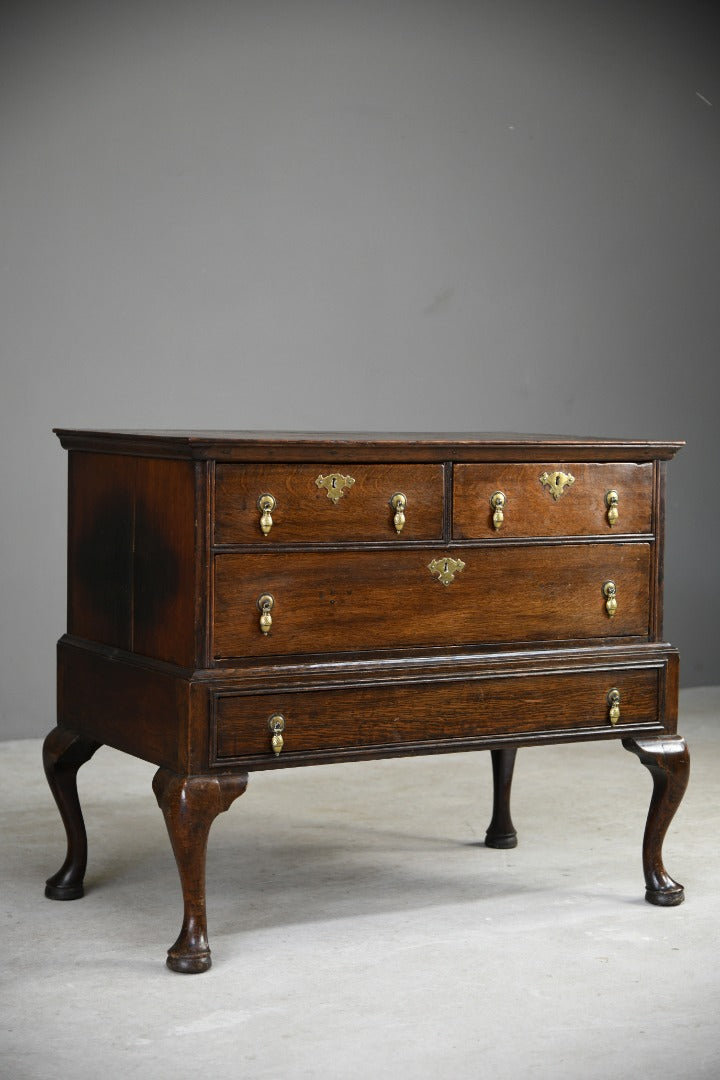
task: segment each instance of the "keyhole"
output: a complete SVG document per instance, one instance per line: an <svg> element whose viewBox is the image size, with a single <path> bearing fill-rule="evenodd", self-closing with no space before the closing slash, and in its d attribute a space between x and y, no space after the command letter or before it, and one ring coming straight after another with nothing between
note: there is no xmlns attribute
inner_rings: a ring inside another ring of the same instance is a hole
<svg viewBox="0 0 720 1080"><path fill-rule="evenodd" d="M331 486L334 490L335 489L337 485L336 479L334 476L331 481Z"/></svg>

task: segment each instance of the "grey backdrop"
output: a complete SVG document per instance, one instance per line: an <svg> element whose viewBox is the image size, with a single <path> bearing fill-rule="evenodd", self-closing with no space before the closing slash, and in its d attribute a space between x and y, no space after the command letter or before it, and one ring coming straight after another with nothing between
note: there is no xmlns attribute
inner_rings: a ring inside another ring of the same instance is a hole
<svg viewBox="0 0 720 1080"><path fill-rule="evenodd" d="M670 469L666 635L682 648L684 683L720 682L715 636L718 610L718 380L720 88L712 5L524 2L369 1L125 2L4 5L0 36L0 153L1 514L0 736L44 735L54 721L54 642L64 628L65 455L49 431L53 425L522 430L687 439L689 444Z"/></svg>

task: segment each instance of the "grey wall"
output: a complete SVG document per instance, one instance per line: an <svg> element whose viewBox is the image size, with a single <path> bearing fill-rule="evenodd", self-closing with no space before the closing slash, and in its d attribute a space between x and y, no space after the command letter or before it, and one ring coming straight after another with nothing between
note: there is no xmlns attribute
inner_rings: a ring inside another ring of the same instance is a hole
<svg viewBox="0 0 720 1080"><path fill-rule="evenodd" d="M54 425L524 430L687 439L689 444L670 469L666 634L682 648L684 683L720 682L715 632L718 608L718 382L720 82L711 5L513 2L367 2L363 0L125 3L5 4L0 28L0 312L2 513L1 518L0 735L42 735L54 722L54 641L64 629L65 457L49 429Z"/></svg>

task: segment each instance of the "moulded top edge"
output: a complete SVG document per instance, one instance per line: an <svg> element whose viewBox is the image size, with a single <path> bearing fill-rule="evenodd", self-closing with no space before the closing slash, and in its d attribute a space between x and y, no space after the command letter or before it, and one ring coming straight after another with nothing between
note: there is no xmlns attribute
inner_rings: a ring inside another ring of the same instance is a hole
<svg viewBox="0 0 720 1080"><path fill-rule="evenodd" d="M685 442L526 433L485 432L338 432L122 429L76 429L54 428L64 448L103 452L197 459L216 458L223 461L298 460L320 459L438 461L442 460L489 461L504 459L539 460L560 456L568 460L630 460L639 461L671 458Z"/></svg>

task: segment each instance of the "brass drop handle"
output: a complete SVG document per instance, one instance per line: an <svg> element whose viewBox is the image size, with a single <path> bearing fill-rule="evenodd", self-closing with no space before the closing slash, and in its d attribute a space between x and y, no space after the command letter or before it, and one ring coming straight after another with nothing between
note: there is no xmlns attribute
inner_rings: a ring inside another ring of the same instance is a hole
<svg viewBox="0 0 720 1080"><path fill-rule="evenodd" d="M261 632L266 636L270 634L272 623L272 619L271 612L274 606L274 599L272 595L268 594L263 594L258 598L257 605L261 613L259 623Z"/></svg>
<svg viewBox="0 0 720 1080"><path fill-rule="evenodd" d="M395 512L393 521L396 533L401 534L406 522L405 511L407 504L407 498L405 494L401 492L397 492L390 498L390 504Z"/></svg>
<svg viewBox="0 0 720 1080"><path fill-rule="evenodd" d="M618 491L614 490L611 490L606 493L605 500L607 508L607 516L608 524L612 527L617 523L619 515L618 505L619 501Z"/></svg>
<svg viewBox="0 0 720 1080"><path fill-rule="evenodd" d="M268 535L273 525L273 521L271 513L276 507L276 500L271 494L265 493L258 498L257 507L261 514L260 521L260 528L264 535Z"/></svg>
<svg viewBox="0 0 720 1080"><path fill-rule="evenodd" d="M268 724L271 735L271 746L275 755L278 756L282 750L284 745L283 733L285 729L285 717L281 714L274 714L269 719Z"/></svg>
<svg viewBox="0 0 720 1080"><path fill-rule="evenodd" d="M609 707L609 718L611 725L615 726L620 721L620 691L616 688L612 688L607 695L607 700Z"/></svg>
<svg viewBox="0 0 720 1080"><path fill-rule="evenodd" d="M504 509L506 502L506 495L501 491L497 491L490 497L490 504L493 511L493 515L492 519L495 530L501 529L504 522Z"/></svg>
<svg viewBox="0 0 720 1080"><path fill-rule="evenodd" d="M602 591L605 598L605 604L607 615L612 618L616 614L617 608L616 586L614 581L609 580L604 583L602 587Z"/></svg>

